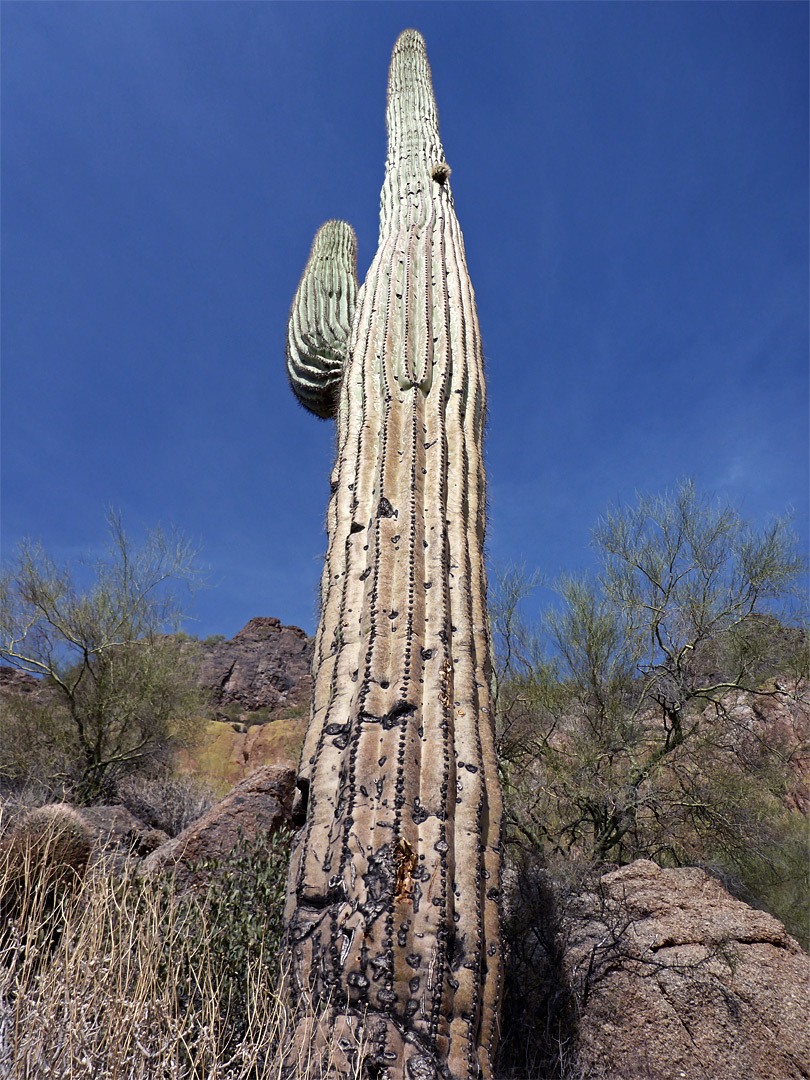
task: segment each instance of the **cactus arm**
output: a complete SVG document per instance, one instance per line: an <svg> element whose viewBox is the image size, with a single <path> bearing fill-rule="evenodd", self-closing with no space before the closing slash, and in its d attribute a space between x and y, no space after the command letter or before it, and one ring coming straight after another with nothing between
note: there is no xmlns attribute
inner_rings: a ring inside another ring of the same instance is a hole
<svg viewBox="0 0 810 1080"><path fill-rule="evenodd" d="M452 200L423 39L414 31L404 31L394 49L389 76L387 164L381 199L379 246L358 300L337 405L337 449L327 521L329 543L321 584L321 616L316 644L313 707L299 774L301 828L289 879L287 918L294 986L312 991L317 1005L333 995L342 1006L332 1015L332 1039L351 1039L346 1011L362 1024L391 1080L490 1077L500 983L498 915L500 799L491 728L490 661L483 558L485 491L482 448L485 402L482 353L473 293Z"/></svg>
<svg viewBox="0 0 810 1080"><path fill-rule="evenodd" d="M301 404L322 419L334 416L337 392L346 362L357 294L356 255L356 237L350 226L334 219L324 224L316 234L308 261L292 303L287 330L287 370L292 388Z"/></svg>

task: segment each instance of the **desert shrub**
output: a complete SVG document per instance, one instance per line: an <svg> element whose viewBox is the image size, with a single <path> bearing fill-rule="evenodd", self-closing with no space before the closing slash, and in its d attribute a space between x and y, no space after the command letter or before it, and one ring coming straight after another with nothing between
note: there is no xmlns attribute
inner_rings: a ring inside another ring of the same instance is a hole
<svg viewBox="0 0 810 1080"><path fill-rule="evenodd" d="M780 805L772 808L760 825L756 843L743 850L720 845L707 851L705 859L695 861L719 880L730 893L752 906L769 912L781 921L792 936L796 938L804 949L810 951L810 922L808 918L810 899L810 822L805 814Z"/></svg>
<svg viewBox="0 0 810 1080"><path fill-rule="evenodd" d="M0 658L18 670L41 679L48 696L40 720L51 727L57 747L64 750L73 787L72 801L90 802L109 798L120 776L170 756L174 747L193 737L203 721L203 699L196 682L198 666L197 649L192 642L181 642L165 633L179 625L183 615L183 596L196 580L195 554L186 540L176 533L154 529L139 546L128 537L117 514L108 514L110 540L106 556L77 566L56 564L36 541L24 540L0 577ZM31 739L31 714L22 715L18 704L11 707L17 727L26 732L34 761L7 748L0 757L0 769L18 773L17 781L31 776L44 742Z"/></svg>
<svg viewBox="0 0 810 1080"><path fill-rule="evenodd" d="M236 702L230 702L225 704L221 704L216 707L216 719L221 721L240 722L244 711L241 705Z"/></svg>
<svg viewBox="0 0 810 1080"><path fill-rule="evenodd" d="M137 884L131 873L117 881L98 874L88 879L80 898L80 909L68 913L61 943L50 958L41 953L23 971L0 971L0 1074L7 1080L44 1076L57 1080L88 1080L122 1078L129 1080L249 1080L267 1075L285 1022L282 996L265 979L261 957L248 957L241 977L248 988L241 1041L235 1039L222 1009L219 967L209 954L207 934L190 935L188 917L171 893L171 884L165 881ZM187 993L192 978L194 994Z"/></svg>
<svg viewBox="0 0 810 1080"><path fill-rule="evenodd" d="M132 775L152 776L170 771L177 748L194 745L204 725L204 696L195 683L196 661L192 652L181 650L172 638L164 638L154 642L118 647L107 667L77 684L70 703L62 691L45 683L39 696L4 694L0 702L4 738L0 744L0 782L7 791L34 786L46 788L50 798L80 803L117 801L119 783ZM82 741L74 712L79 716L84 739L92 741L92 753ZM74 676L73 668L65 677Z"/></svg>
<svg viewBox="0 0 810 1080"><path fill-rule="evenodd" d="M233 851L223 858L205 859L191 867L197 879L209 883L177 896L172 877L137 879L135 889L138 899L135 912L159 912L159 919L172 930L155 963L155 978L163 980L184 1012L203 1013L210 1007L204 999L212 986L216 986L216 1018L219 1052L230 1055L246 1037L250 1026L249 1013L256 995L276 995L280 979L280 950L285 889L292 834L285 829L273 833L259 832L253 839L242 836Z"/></svg>
<svg viewBox="0 0 810 1080"><path fill-rule="evenodd" d="M274 711L265 706L254 710L248 711L245 718L245 722L247 726L262 725L269 723L274 719Z"/></svg>
<svg viewBox="0 0 810 1080"><path fill-rule="evenodd" d="M7 831L11 824L29 811L56 802L61 802L66 800L54 796L53 785L48 777L34 779L21 783L14 783L0 777L0 833Z"/></svg>
<svg viewBox="0 0 810 1080"><path fill-rule="evenodd" d="M150 775L131 774L119 781L117 791L118 801L137 817L152 829L159 829L173 837L177 835L207 812L218 800L218 795L208 782L197 777L178 774L167 770L161 770Z"/></svg>
<svg viewBox="0 0 810 1080"><path fill-rule="evenodd" d="M806 875L797 856L800 829L788 798L798 746L779 745L758 702L797 718L806 705L807 634L801 625L787 626L784 620L800 615L798 598L805 562L785 521L756 529L732 507L699 493L691 483L660 497L641 497L636 507L609 508L593 533L599 572L590 576L564 577L553 586L559 597L536 626L522 617L521 600L538 582L514 570L503 575L492 606L497 678L497 725L509 842L540 853L545 863L562 856L584 865L649 858L664 866L707 865L733 879L797 933L803 932L795 914L808 899Z"/></svg>
<svg viewBox="0 0 810 1080"><path fill-rule="evenodd" d="M0 722L4 736L0 740L0 780L4 793L18 797L28 788L28 799L33 798L39 803L67 798L75 779L80 752L73 730L65 711L54 701L40 700L34 696L7 693L0 696Z"/></svg>
<svg viewBox="0 0 810 1080"><path fill-rule="evenodd" d="M310 704L308 700L287 706L279 715L277 719L283 719L287 720L294 719L303 719L308 717L310 709Z"/></svg>
<svg viewBox="0 0 810 1080"><path fill-rule="evenodd" d="M195 903L190 907L194 918L201 909L210 934L208 947L212 961L216 966L223 986L227 987L225 998L228 1002L244 1003L247 987L244 981L244 972L250 957L262 957L269 985L274 985L278 978L286 879L293 833L283 828L272 833L261 831L253 838L241 836L235 849L226 858L205 860L194 869L210 877L211 882L201 906Z"/></svg>

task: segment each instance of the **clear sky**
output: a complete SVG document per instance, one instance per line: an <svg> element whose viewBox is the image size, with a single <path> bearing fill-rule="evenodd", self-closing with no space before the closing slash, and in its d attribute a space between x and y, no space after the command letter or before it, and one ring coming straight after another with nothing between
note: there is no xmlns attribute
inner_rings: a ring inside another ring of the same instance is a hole
<svg viewBox="0 0 810 1080"><path fill-rule="evenodd" d="M106 504L118 507L131 531L171 520L199 543L212 587L199 595L189 632L232 635L252 616L273 615L313 632L333 443L332 428L299 409L286 383L283 348L287 312L317 226L332 216L350 221L358 235L361 278L374 255L385 150L385 83L391 48L400 30L414 25L426 38L455 200L477 298L488 369L489 559L495 565L521 560L549 575L589 565L589 530L607 502L665 488L689 474L760 522L791 507L804 544L808 534L808 5L804 3L599 3L7 2L2 3L2 542L8 552L23 535L38 536L58 559L100 545Z"/></svg>

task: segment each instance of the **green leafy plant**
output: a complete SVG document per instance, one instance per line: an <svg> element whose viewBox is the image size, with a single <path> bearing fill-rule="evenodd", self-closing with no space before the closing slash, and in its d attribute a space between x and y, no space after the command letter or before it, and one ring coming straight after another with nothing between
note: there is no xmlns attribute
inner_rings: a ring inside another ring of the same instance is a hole
<svg viewBox="0 0 810 1080"><path fill-rule="evenodd" d="M241 836L235 849L225 859L203 861L195 869L211 876L212 882L203 900L203 908L210 935L209 943L212 955L219 967L225 980L241 996L244 992L241 981L249 957L262 956L266 965L268 979L274 983L278 978L286 879L293 833L284 829L269 833L261 831L253 838Z"/></svg>

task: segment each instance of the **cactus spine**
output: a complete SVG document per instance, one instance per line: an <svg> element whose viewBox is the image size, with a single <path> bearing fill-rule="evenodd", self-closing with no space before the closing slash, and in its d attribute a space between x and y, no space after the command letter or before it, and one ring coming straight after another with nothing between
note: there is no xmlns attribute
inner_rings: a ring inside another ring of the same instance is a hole
<svg viewBox="0 0 810 1080"><path fill-rule="evenodd" d="M388 146L378 250L357 298L341 378L335 369L335 273L347 300L337 321L345 330L354 253L347 226L329 222L319 233L292 307L287 365L299 399L319 415L328 414L337 392L337 448L327 522L329 542L322 581L313 706L298 777L299 832L291 864L286 917L294 987L312 992L316 1006L332 1000L331 1040L346 1048L365 1038L378 1076L393 1080L490 1077L502 970L498 922L501 800L493 744L484 562L485 484L482 451L485 399L481 345L474 298L448 180L424 42L416 31L406 30L394 45L388 87ZM324 251L342 252L324 265Z"/></svg>

